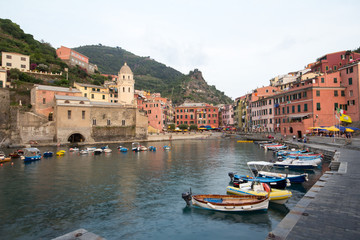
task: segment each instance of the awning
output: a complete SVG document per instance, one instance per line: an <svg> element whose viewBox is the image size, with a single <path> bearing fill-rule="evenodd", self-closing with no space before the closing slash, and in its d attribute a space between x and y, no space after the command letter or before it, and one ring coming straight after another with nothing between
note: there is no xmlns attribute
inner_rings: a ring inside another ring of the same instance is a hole
<svg viewBox="0 0 360 240"><path fill-rule="evenodd" d="M293 119L297 118L301 118L309 116L308 112L307 114L298 114L290 115L289 118Z"/></svg>

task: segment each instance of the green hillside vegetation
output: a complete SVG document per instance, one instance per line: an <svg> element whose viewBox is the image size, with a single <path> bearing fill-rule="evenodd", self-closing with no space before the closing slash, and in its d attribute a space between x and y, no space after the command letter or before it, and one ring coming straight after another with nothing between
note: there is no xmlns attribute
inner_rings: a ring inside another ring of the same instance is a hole
<svg viewBox="0 0 360 240"><path fill-rule="evenodd" d="M50 43L47 43L42 40L40 41L35 40L31 34L26 34L20 27L20 26L8 19L0 19L0 52L14 52L30 56L30 69L39 71L57 73L63 73L62 75L55 78L48 78L44 77L40 79L35 75L22 72L16 69L11 69L8 73L9 79L15 83L26 82L39 84L43 84L68 87L75 81L95 84L100 85L107 79L99 74L90 75L83 69L79 67L70 67L56 56L56 49L52 47ZM65 68L69 68L68 77L69 81L66 78Z"/></svg>
<svg viewBox="0 0 360 240"><path fill-rule="evenodd" d="M208 86L204 79L201 87L204 92L203 94L193 91L189 91L189 87L196 84L192 83L199 80L192 78L191 71L189 75L185 75L178 71L154 60L149 57L140 57L129 52L119 47L110 47L99 44L99 45L82 46L74 49L90 58L90 61L98 66L99 71L104 73L117 75L122 65L126 62L133 71L135 80L135 89L153 92L159 92L163 96L171 99L176 104L180 104L185 101L192 102L203 102L213 104L215 105L221 103L230 103L233 101L223 93L219 91L213 86Z"/></svg>

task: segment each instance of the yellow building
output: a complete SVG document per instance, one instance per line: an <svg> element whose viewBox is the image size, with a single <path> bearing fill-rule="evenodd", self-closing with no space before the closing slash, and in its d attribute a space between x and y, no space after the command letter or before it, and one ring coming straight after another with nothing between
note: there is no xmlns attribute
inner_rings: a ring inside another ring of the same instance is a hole
<svg viewBox="0 0 360 240"><path fill-rule="evenodd" d="M30 56L25 55L17 53L3 52L2 53L2 67L9 69L16 68L22 71L29 71L30 69Z"/></svg>
<svg viewBox="0 0 360 240"><path fill-rule="evenodd" d="M0 88L4 88L6 87L7 79L7 71L3 69L0 69Z"/></svg>
<svg viewBox="0 0 360 240"><path fill-rule="evenodd" d="M105 87L96 85L89 84L77 83L75 82L73 86L82 92L82 96L87 98L91 101L104 102L110 102L109 99L109 89Z"/></svg>

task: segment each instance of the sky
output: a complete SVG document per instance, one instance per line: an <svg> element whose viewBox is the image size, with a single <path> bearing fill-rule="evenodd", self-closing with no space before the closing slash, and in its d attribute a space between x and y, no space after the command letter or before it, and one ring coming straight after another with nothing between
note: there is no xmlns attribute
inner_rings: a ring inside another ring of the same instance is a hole
<svg viewBox="0 0 360 240"><path fill-rule="evenodd" d="M358 12L360 8L360 0L319 0L315 1L257 0L250 1L234 0L215 1L211 0L101 0L61 0L39 0L35 1L21 0L2 0L2 13L0 18L7 18L18 24L25 32L33 35L35 39L47 42L56 48L63 46L74 48L79 46L99 44L114 47L118 46L139 56L149 56L155 60L186 74L195 69L199 69L207 82L234 99L252 91L258 87L269 85L269 80L276 76L303 69L305 65L328 53L346 50L353 50L360 47L360 24Z"/></svg>

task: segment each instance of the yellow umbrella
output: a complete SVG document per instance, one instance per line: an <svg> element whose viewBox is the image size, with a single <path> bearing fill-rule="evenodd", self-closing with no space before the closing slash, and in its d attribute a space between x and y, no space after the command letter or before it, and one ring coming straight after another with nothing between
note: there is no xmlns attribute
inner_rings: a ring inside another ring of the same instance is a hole
<svg viewBox="0 0 360 240"><path fill-rule="evenodd" d="M332 126L330 127L326 127L323 129L327 129L325 130L336 132L341 130L335 127L336 126Z"/></svg>
<svg viewBox="0 0 360 240"><path fill-rule="evenodd" d="M347 129L344 131L349 132L353 132L355 131L349 128L345 128Z"/></svg>

